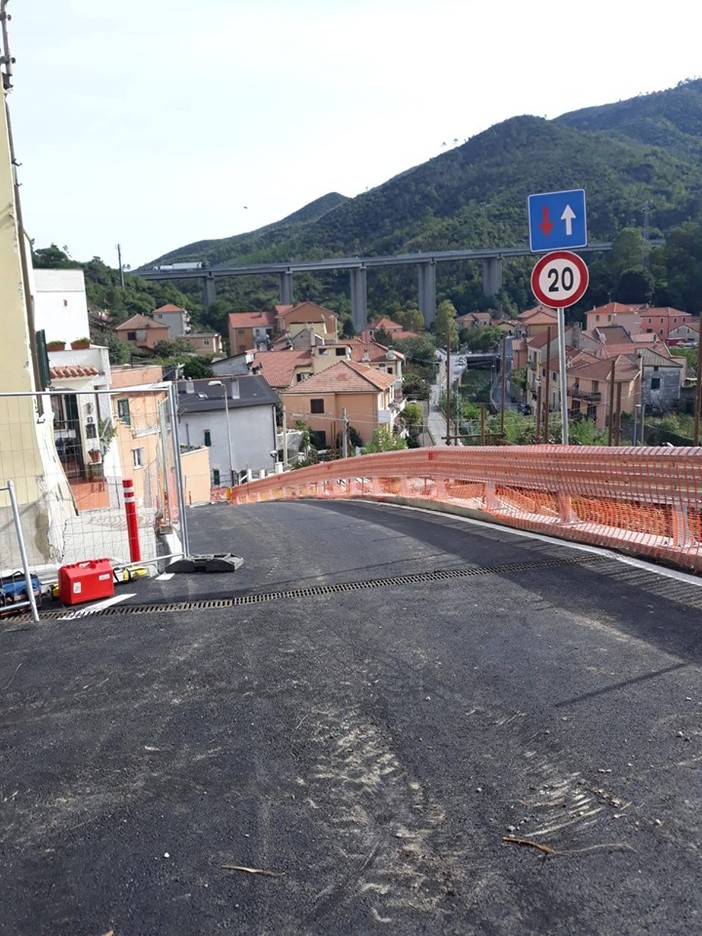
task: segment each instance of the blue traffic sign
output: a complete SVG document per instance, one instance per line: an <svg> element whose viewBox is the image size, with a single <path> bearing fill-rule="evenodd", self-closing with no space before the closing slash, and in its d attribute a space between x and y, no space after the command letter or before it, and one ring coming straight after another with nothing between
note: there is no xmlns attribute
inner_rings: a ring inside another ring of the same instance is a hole
<svg viewBox="0 0 702 936"><path fill-rule="evenodd" d="M534 194L528 196L528 211L530 250L534 252L545 252L562 249L571 249L587 246L586 206L584 189Z"/></svg>

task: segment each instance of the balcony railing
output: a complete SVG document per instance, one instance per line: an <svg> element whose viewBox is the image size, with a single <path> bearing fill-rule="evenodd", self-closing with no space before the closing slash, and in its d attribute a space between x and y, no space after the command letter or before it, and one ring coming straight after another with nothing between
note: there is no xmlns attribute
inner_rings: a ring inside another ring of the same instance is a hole
<svg viewBox="0 0 702 936"><path fill-rule="evenodd" d="M595 403L601 402L602 398L602 394L599 392L589 392L575 388L571 388L568 392L571 398Z"/></svg>

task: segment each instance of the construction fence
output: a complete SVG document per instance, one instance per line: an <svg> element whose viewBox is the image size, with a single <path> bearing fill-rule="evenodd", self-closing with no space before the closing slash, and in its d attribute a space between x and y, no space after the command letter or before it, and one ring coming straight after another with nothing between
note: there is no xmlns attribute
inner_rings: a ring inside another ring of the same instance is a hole
<svg viewBox="0 0 702 936"><path fill-rule="evenodd" d="M151 387L126 387L116 390L76 389L29 394L0 394L0 482L13 482L29 566L47 576L62 565L106 557L116 566L139 562L154 565L187 549L187 521L184 510L182 466L189 452L181 460L173 386L165 384ZM18 543L7 493L0 489L0 576L21 568ZM125 504L125 481L134 491L139 538L137 549L128 534Z"/></svg>
<svg viewBox="0 0 702 936"><path fill-rule="evenodd" d="M518 528L652 558L687 571L702 572L702 448L624 448L537 445L525 446L464 448L440 447L369 455L317 465L233 488L230 501L235 504L299 498L356 498L381 499L451 511Z"/></svg>

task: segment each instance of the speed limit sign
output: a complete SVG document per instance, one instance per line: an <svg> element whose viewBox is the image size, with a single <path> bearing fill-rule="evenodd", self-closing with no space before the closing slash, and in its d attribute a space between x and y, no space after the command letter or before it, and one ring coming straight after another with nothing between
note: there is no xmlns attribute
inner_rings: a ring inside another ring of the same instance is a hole
<svg viewBox="0 0 702 936"><path fill-rule="evenodd" d="M586 291L589 280L588 268L583 260L576 254L569 251L554 251L541 257L534 267L531 276L531 288L537 300L545 306L553 308L565 308L578 302Z"/></svg>

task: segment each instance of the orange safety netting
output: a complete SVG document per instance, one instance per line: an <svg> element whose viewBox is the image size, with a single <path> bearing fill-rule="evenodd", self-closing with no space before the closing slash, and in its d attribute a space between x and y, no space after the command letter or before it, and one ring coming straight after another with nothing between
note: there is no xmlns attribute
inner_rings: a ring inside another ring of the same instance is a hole
<svg viewBox="0 0 702 936"><path fill-rule="evenodd" d="M549 446L516 447L438 447L368 455L321 464L233 487L229 498L236 504L292 498L384 498L425 505L452 504L452 510L462 507L470 514L525 529L656 558L689 570L702 571L702 448L628 448Z"/></svg>

